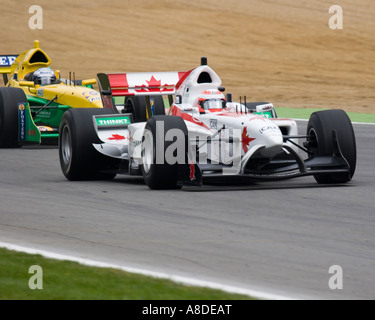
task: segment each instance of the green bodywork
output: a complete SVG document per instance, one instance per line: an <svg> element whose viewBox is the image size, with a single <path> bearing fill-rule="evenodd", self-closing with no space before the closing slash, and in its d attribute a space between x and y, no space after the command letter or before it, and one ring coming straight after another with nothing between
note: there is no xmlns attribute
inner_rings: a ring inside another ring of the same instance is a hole
<svg viewBox="0 0 375 320"><path fill-rule="evenodd" d="M24 137L19 136L19 140L20 144L31 144L40 143L43 141L56 143L59 136L59 126L64 113L72 107L68 105L63 105L56 102L53 100L49 100L33 95L26 94L27 102L25 105L25 113L24 113L26 129L24 132ZM24 120L20 118L21 112L19 114L19 132L21 132L21 121ZM89 84L82 86L90 89L94 89L92 85Z"/></svg>
<svg viewBox="0 0 375 320"><path fill-rule="evenodd" d="M260 115L265 117L266 118L274 118L274 117L271 111L266 111L264 112L254 112L254 114Z"/></svg>
<svg viewBox="0 0 375 320"><path fill-rule="evenodd" d="M24 136L19 135L19 142L22 144L26 144L41 143L42 140L51 139L57 139L59 135L58 130L63 114L72 107L49 101L45 99L33 96L27 95L28 102L25 106L25 123L26 127L24 130ZM19 116L19 123L20 133L22 130L22 125L21 110ZM47 127L51 131L45 131Z"/></svg>

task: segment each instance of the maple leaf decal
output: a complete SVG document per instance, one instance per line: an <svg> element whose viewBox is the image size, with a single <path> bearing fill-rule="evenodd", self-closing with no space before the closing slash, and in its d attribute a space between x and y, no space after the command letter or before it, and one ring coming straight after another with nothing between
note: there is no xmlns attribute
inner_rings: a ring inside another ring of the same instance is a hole
<svg viewBox="0 0 375 320"><path fill-rule="evenodd" d="M154 76L152 76L150 80L151 81L147 81L146 79L146 83L147 82L149 87L160 87L161 85L161 79L160 81L156 80Z"/></svg>
<svg viewBox="0 0 375 320"><path fill-rule="evenodd" d="M244 127L242 134L242 147L245 153L247 153L249 149L248 147L251 142L255 140L255 138L250 138L247 133L247 127Z"/></svg>
<svg viewBox="0 0 375 320"><path fill-rule="evenodd" d="M140 93L143 92L171 92L175 89L173 89L173 85L166 84L162 85L162 81L161 80L157 80L153 75L150 79L151 80L146 80L147 85L142 84L141 86L135 86L135 88L140 88L135 90L135 91Z"/></svg>

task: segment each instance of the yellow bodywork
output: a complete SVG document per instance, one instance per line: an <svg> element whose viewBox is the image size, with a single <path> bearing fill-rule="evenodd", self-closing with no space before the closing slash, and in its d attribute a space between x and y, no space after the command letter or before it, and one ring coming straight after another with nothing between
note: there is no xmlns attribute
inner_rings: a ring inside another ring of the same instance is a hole
<svg viewBox="0 0 375 320"><path fill-rule="evenodd" d="M40 68L48 68L51 64L51 60L47 54L40 48L39 41L35 40L34 43L34 48L20 54L7 71L10 71L10 79L6 86L13 87L20 87L25 93L25 94L48 100L54 99L54 102L63 105L67 105L73 108L103 108L101 97L99 92L89 87L85 87L76 85L71 81L67 79L61 79L59 70L55 71L55 73L58 83L43 86L37 85L25 78L28 75ZM90 84L97 83L95 79L83 80L82 84Z"/></svg>

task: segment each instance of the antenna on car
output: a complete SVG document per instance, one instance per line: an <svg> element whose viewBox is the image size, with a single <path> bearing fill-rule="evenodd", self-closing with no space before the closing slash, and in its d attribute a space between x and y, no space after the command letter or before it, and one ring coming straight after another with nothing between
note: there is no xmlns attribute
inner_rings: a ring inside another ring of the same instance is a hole
<svg viewBox="0 0 375 320"><path fill-rule="evenodd" d="M73 81L74 87L76 84L76 82L75 79L76 81L75 76L75 72L73 72Z"/></svg>
<svg viewBox="0 0 375 320"><path fill-rule="evenodd" d="M247 106L246 108L246 96L244 96L245 112L246 115Z"/></svg>
<svg viewBox="0 0 375 320"><path fill-rule="evenodd" d="M232 93L227 93L227 102L232 102Z"/></svg>
<svg viewBox="0 0 375 320"><path fill-rule="evenodd" d="M71 71L69 71L69 84L71 87L71 78L72 74L71 76Z"/></svg>
<svg viewBox="0 0 375 320"><path fill-rule="evenodd" d="M201 56L201 66L207 65L207 57L203 56L202 58Z"/></svg>

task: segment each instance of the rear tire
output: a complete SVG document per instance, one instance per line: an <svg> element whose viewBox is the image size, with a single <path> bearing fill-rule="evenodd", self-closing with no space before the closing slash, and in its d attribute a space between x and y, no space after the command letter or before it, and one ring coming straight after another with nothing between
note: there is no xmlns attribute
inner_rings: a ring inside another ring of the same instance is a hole
<svg viewBox="0 0 375 320"><path fill-rule="evenodd" d="M179 163L169 164L166 157L168 148L184 135L184 141L178 140L177 153L183 150L184 154L184 162L186 159L188 138L188 133L186 125L182 118L175 116L161 116L155 116L149 119L146 124L142 144L142 171L145 183L151 189L178 189L182 187L177 185L178 179L178 170L183 168L184 163ZM182 134L173 141L166 141L166 134L171 129L177 129L176 133ZM164 125L164 132L157 132L157 122L161 121ZM157 146L161 145L165 147L161 150L157 150ZM159 162L161 158L162 163L157 163Z"/></svg>
<svg viewBox="0 0 375 320"><path fill-rule="evenodd" d="M315 156L331 156L334 152L334 141L332 133L334 129L336 130L338 142L340 146L342 154L347 161L350 167L349 175L345 174L323 174L315 175L314 177L318 183L322 184L335 183L345 183L349 181L353 178L355 172L357 155L356 146L356 140L352 124L347 114L342 110L325 110L313 113L310 118L307 128L307 135L311 137L308 140L308 150Z"/></svg>
<svg viewBox="0 0 375 320"><path fill-rule="evenodd" d="M126 113L133 113L133 122L146 122L148 119L147 107L146 100L146 96L134 96L130 97L127 97L125 101L124 109ZM154 115L165 115L164 101L162 96L150 96L150 100L152 99L154 102ZM153 116L151 113L149 117Z"/></svg>
<svg viewBox="0 0 375 320"><path fill-rule="evenodd" d="M154 97L150 97L150 99L153 99L154 103L154 115L165 115L165 110L164 101L162 96L152 96Z"/></svg>
<svg viewBox="0 0 375 320"><path fill-rule="evenodd" d="M22 89L10 87L4 87L0 89L0 148L16 148L20 147L18 139L18 103L27 103L27 99L25 94Z"/></svg>
<svg viewBox="0 0 375 320"><path fill-rule="evenodd" d="M97 151L92 144L101 142L96 133L93 123L93 115L113 114L113 111L109 109L81 109L77 109L70 109L64 113L60 126L59 135L59 155L61 168L64 175L67 179L72 181L89 180L109 180L115 177L116 173L102 171L117 171L120 161L114 158L107 157Z"/></svg>

